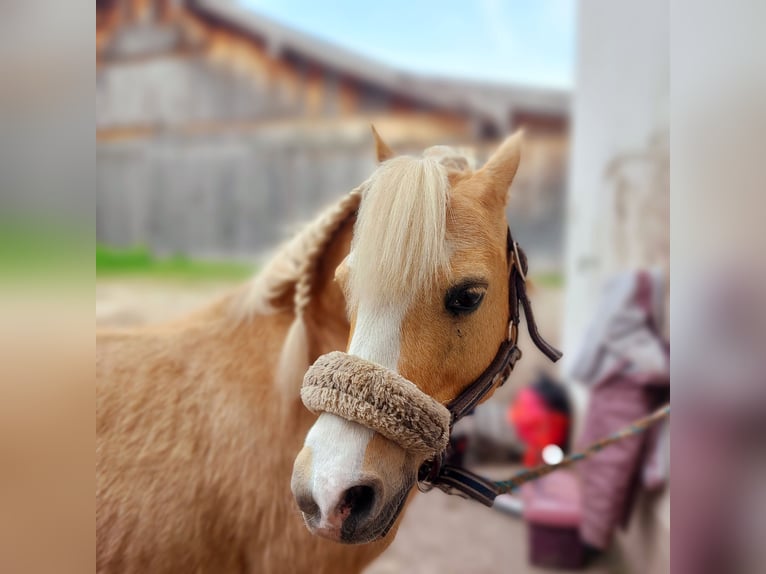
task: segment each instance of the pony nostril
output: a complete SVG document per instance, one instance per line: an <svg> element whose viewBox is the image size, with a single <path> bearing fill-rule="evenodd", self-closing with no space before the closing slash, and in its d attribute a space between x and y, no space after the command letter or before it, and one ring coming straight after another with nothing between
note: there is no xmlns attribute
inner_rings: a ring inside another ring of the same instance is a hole
<svg viewBox="0 0 766 574"><path fill-rule="evenodd" d="M303 493L296 496L296 502L301 512L305 514L309 518L317 516L319 513L319 508L314 499L312 495L308 493Z"/></svg>
<svg viewBox="0 0 766 574"><path fill-rule="evenodd" d="M370 513L374 506L376 497L376 491L374 487L370 485L358 485L348 489L344 494L339 509L342 514L346 514L354 517L357 521L364 518Z"/></svg>

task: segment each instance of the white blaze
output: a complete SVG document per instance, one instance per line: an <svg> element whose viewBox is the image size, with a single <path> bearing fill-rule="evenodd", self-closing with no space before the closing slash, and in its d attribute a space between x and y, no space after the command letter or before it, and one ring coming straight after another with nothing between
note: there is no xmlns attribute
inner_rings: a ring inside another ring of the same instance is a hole
<svg viewBox="0 0 766 574"><path fill-rule="evenodd" d="M362 467L367 446L374 434L372 430L329 413L322 413L307 435L305 445L312 450L311 493L322 514L322 523L320 527L325 526L325 517L330 515L347 489L357 484L362 477ZM401 326L407 305L395 306L377 306L361 301L357 313L355 329L349 348L348 353L396 371L400 354Z"/></svg>
<svg viewBox="0 0 766 574"><path fill-rule="evenodd" d="M377 306L364 301L359 303L354 333L348 351L349 355L354 355L392 370L397 371L401 342L401 324L406 310L404 305L398 306L393 305Z"/></svg>

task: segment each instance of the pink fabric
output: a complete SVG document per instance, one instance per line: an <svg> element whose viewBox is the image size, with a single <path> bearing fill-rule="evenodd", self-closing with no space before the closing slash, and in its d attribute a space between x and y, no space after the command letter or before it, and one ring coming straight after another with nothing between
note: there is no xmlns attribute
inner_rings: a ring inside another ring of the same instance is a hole
<svg viewBox="0 0 766 574"><path fill-rule="evenodd" d="M574 473L562 470L526 484L522 488L522 497L524 504L524 518L529 523L549 526L568 527L577 527L581 520L581 498L579 481Z"/></svg>
<svg viewBox="0 0 766 574"><path fill-rule="evenodd" d="M614 529L620 524L625 524L629 516L638 483L640 467L647 442L647 435L637 435L614 444L581 463L579 469L582 477L583 519L580 530L583 540L596 548L605 549L611 541ZM667 379L643 379L615 373L607 378L594 390L588 412L582 444L588 444L614 433L637 419L647 415L653 410L656 401L652 401L652 393L648 392L644 384L667 383Z"/></svg>
<svg viewBox="0 0 766 574"><path fill-rule="evenodd" d="M580 448L616 432L635 420L647 415L669 399L669 355L666 345L654 327L660 323L656 306L650 302L662 299L657 292L663 282L645 272L632 272L618 276L607 288L605 295L607 301L594 319L583 355L577 359L576 371L582 380L593 386L585 423L584 434L578 442ZM620 441L580 463L583 505L580 532L583 541L599 549L607 549L616 527L627 522L635 495L642 478L641 469L647 450L653 451L659 435L654 431ZM643 478L649 478L655 489L663 480L655 468Z"/></svg>

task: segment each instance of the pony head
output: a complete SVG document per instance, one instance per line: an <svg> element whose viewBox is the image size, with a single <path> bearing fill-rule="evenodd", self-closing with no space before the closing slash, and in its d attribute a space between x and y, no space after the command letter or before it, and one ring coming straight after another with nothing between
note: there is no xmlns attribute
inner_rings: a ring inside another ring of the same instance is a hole
<svg viewBox="0 0 766 574"><path fill-rule="evenodd" d="M349 254L336 271L336 280L345 292L351 328L346 353L398 373L441 404L447 404L482 373L491 362L506 334L509 309L506 206L509 189L520 161L521 133L509 137L480 169L472 171L466 158L443 146L428 149L421 157L394 157L390 149L375 132L379 164L362 195ZM424 453L408 450L367 427L332 414L322 412L310 430L294 465L292 491L309 529L318 535L348 544L374 541L392 530L417 479L417 471L425 459Z"/></svg>

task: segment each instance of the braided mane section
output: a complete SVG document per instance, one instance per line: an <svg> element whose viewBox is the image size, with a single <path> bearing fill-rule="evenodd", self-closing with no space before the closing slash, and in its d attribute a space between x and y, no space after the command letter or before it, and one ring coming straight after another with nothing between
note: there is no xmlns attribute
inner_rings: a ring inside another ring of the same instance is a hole
<svg viewBox="0 0 766 574"><path fill-rule="evenodd" d="M359 206L363 186L359 186L321 213L315 220L308 224L295 236L283 245L252 281L250 287L236 305L236 313L241 317L247 318L255 314L270 314L288 309L283 300L288 293L294 290L292 306L297 315L302 313L308 304L313 271L318 259L322 254L339 227Z"/></svg>
<svg viewBox="0 0 766 574"><path fill-rule="evenodd" d="M270 314L291 309L284 299L292 292L292 310L295 317L284 341L276 374L276 384L288 394L296 396L304 374L309 367L308 338L303 315L311 299L312 282L318 262L336 232L347 218L358 208L364 183L323 212L297 235L283 246L253 281L249 289L235 303L234 313L241 319L248 319L257 314Z"/></svg>

